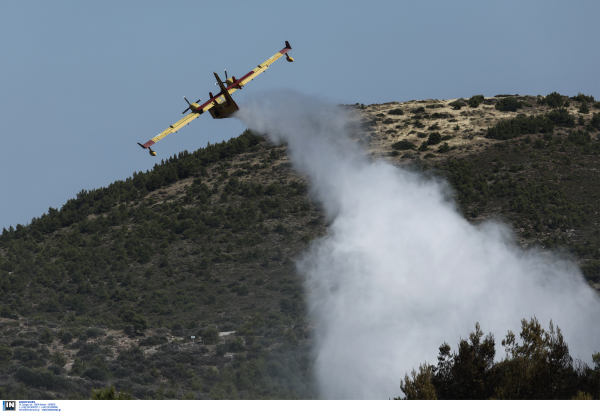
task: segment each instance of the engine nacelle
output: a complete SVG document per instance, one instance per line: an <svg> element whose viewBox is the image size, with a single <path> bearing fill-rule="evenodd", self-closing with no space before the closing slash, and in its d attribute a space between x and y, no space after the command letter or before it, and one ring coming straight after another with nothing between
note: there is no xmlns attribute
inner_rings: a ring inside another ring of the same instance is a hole
<svg viewBox="0 0 600 412"><path fill-rule="evenodd" d="M293 58L286 53L285 56L286 54L286 60L289 62L293 62L294 60Z"/></svg>

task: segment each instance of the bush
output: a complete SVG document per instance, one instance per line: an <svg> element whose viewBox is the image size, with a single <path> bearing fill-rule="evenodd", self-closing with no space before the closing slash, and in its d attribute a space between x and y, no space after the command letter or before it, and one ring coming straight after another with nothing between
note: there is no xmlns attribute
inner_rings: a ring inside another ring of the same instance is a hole
<svg viewBox="0 0 600 412"><path fill-rule="evenodd" d="M532 115L528 117L524 114L520 114L514 118L498 122L494 127L489 128L485 135L486 138L501 140L513 139L524 134L532 134L552 132L554 126L552 121L546 116L542 115L534 116Z"/></svg>
<svg viewBox="0 0 600 412"><path fill-rule="evenodd" d="M433 145L437 144L441 142L441 137L440 133L436 132L434 132L430 134L428 139L427 142L428 145Z"/></svg>
<svg viewBox="0 0 600 412"><path fill-rule="evenodd" d="M26 340L22 338L18 338L12 341L11 341L10 345L11 347L20 346L24 346L26 342Z"/></svg>
<svg viewBox="0 0 600 412"><path fill-rule="evenodd" d="M600 113L594 113L591 120L590 121L590 126L591 126L597 130L600 131Z"/></svg>
<svg viewBox="0 0 600 412"><path fill-rule="evenodd" d="M70 343L73 339L73 335L69 331L65 331L62 335L60 342L64 344L66 344Z"/></svg>
<svg viewBox="0 0 600 412"><path fill-rule="evenodd" d="M21 381L30 386L37 387L44 387L48 389L52 389L56 386L58 382L56 377L52 371L46 370L32 369L23 366L18 369L13 375L17 380Z"/></svg>
<svg viewBox="0 0 600 412"><path fill-rule="evenodd" d="M234 352L242 352L244 349L244 341L242 337L237 337L237 338L229 343L229 351Z"/></svg>
<svg viewBox="0 0 600 412"><path fill-rule="evenodd" d="M413 143L406 140L402 140L392 144L392 148L396 150L408 150L415 149L417 146Z"/></svg>
<svg viewBox="0 0 600 412"><path fill-rule="evenodd" d="M61 367L63 367L66 365L67 361L66 357L60 352L57 351L52 354L50 358L53 363Z"/></svg>
<svg viewBox="0 0 600 412"><path fill-rule="evenodd" d="M56 364L49 365L47 369L53 373L55 375L60 375L64 372L64 368Z"/></svg>
<svg viewBox="0 0 600 412"><path fill-rule="evenodd" d="M81 377L86 377L92 380L101 381L106 381L108 378L107 372L104 370L100 368L96 367L92 367L87 369L81 374Z"/></svg>
<svg viewBox="0 0 600 412"><path fill-rule="evenodd" d="M495 106L496 109L500 111L510 111L515 112L523 107L523 102L517 100L516 98L512 97L505 97L507 98L499 99Z"/></svg>
<svg viewBox="0 0 600 412"><path fill-rule="evenodd" d="M139 342L139 346L152 346L161 345L168 342L168 341L167 337L158 335L160 336L150 336L145 339L144 339Z"/></svg>
<svg viewBox="0 0 600 412"><path fill-rule="evenodd" d="M484 96L482 95L473 95L468 101L469 108L470 107L475 108L479 106L484 100Z"/></svg>
<svg viewBox="0 0 600 412"><path fill-rule="evenodd" d="M579 112L585 114L589 114L589 108L588 104L584 101L579 107Z"/></svg>
<svg viewBox="0 0 600 412"><path fill-rule="evenodd" d="M122 389L117 393L114 386L110 386L103 389L92 389L92 400L129 400L133 399L130 391L125 392L124 393Z"/></svg>
<svg viewBox="0 0 600 412"><path fill-rule="evenodd" d="M438 152L441 153L446 153L450 151L450 147L447 142L445 142L438 148Z"/></svg>
<svg viewBox="0 0 600 412"><path fill-rule="evenodd" d="M574 116L569 113L567 109L562 108L560 109L554 110L547 114L547 116L554 125L561 127L575 127L575 120Z"/></svg>
<svg viewBox="0 0 600 412"><path fill-rule="evenodd" d="M5 344L3 343L1 344L0 345L0 363L3 363L11 359L13 355L13 350Z"/></svg>
<svg viewBox="0 0 600 412"><path fill-rule="evenodd" d="M418 107L414 109L411 112L411 113L416 114L423 113L425 112L425 108L423 107Z"/></svg>
<svg viewBox="0 0 600 412"><path fill-rule="evenodd" d="M452 110L459 110L464 106L467 104L463 99L459 99L455 101L448 104L454 109Z"/></svg>
<svg viewBox="0 0 600 412"><path fill-rule="evenodd" d="M393 115L403 115L404 113L402 109L396 108L398 109L393 109L389 111L388 110L388 114Z"/></svg>
<svg viewBox="0 0 600 412"><path fill-rule="evenodd" d="M85 330L85 335L89 338L97 338L99 335L99 330L96 328L89 328Z"/></svg>
<svg viewBox="0 0 600 412"><path fill-rule="evenodd" d="M563 107L565 100L565 98L558 93L556 92L552 92L544 98L542 98L539 102L540 104L544 104L554 108L558 108Z"/></svg>
<svg viewBox="0 0 600 412"><path fill-rule="evenodd" d="M579 130L571 130L568 136L567 135L567 139L577 145L583 146L590 143L591 141L591 136L588 132Z"/></svg>
<svg viewBox="0 0 600 412"><path fill-rule="evenodd" d="M428 145L426 141L423 141L419 148L418 149L418 150L424 152L422 151L426 151L429 150Z"/></svg>
<svg viewBox="0 0 600 412"><path fill-rule="evenodd" d="M595 98L592 95L588 96L585 95L581 93L578 93L577 96L572 97L572 99L576 101L588 103L592 103L595 102Z"/></svg>
<svg viewBox="0 0 600 412"><path fill-rule="evenodd" d="M45 344L49 344L53 342L54 338L54 337L52 333L49 328L45 328L41 334L39 339L40 343Z"/></svg>
<svg viewBox="0 0 600 412"><path fill-rule="evenodd" d="M201 335L203 339L206 344L218 344L220 340L219 333L219 332L217 328L213 326L209 326L203 331Z"/></svg>

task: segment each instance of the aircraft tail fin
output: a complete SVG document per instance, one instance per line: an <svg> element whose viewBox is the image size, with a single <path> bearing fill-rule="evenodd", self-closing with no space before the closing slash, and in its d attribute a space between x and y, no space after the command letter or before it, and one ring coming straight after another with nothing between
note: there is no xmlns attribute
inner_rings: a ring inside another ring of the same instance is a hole
<svg viewBox="0 0 600 412"><path fill-rule="evenodd" d="M217 81L226 100L228 104L227 103L228 106L233 103L234 105L235 103L232 98L227 89L217 74L218 73L213 72Z"/></svg>

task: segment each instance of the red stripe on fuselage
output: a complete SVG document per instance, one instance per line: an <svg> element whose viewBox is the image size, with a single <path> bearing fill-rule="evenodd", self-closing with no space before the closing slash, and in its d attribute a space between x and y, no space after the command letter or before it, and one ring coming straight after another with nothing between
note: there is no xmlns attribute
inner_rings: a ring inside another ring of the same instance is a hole
<svg viewBox="0 0 600 412"><path fill-rule="evenodd" d="M142 147L147 148L151 146L155 143L153 140L149 140L149 141L142 145Z"/></svg>

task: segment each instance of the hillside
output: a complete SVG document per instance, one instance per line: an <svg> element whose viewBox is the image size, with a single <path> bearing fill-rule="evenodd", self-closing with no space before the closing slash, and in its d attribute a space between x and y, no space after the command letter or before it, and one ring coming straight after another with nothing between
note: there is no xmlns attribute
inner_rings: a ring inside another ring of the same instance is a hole
<svg viewBox="0 0 600 412"><path fill-rule="evenodd" d="M311 373L311 325L306 315L303 284L294 264L311 240L327 234L327 224L321 207L310 199L307 180L293 171L284 146L275 147L264 138L247 131L237 138L190 153L183 152L148 171L98 190L80 192L74 199L27 224L3 230L0 240L0 287L5 297L1 310L0 379L3 397L47 399L89 397L91 389L110 385L131 390L134 398L315 398L316 394ZM538 244L574 254L592 288L600 289L600 233L598 225L600 171L600 105L587 95L568 98L553 93L545 98L526 96L416 101L347 107L356 120L355 136L374 157L448 177L465 217L475 222L492 217L503 219L514 227L523 248Z"/></svg>

